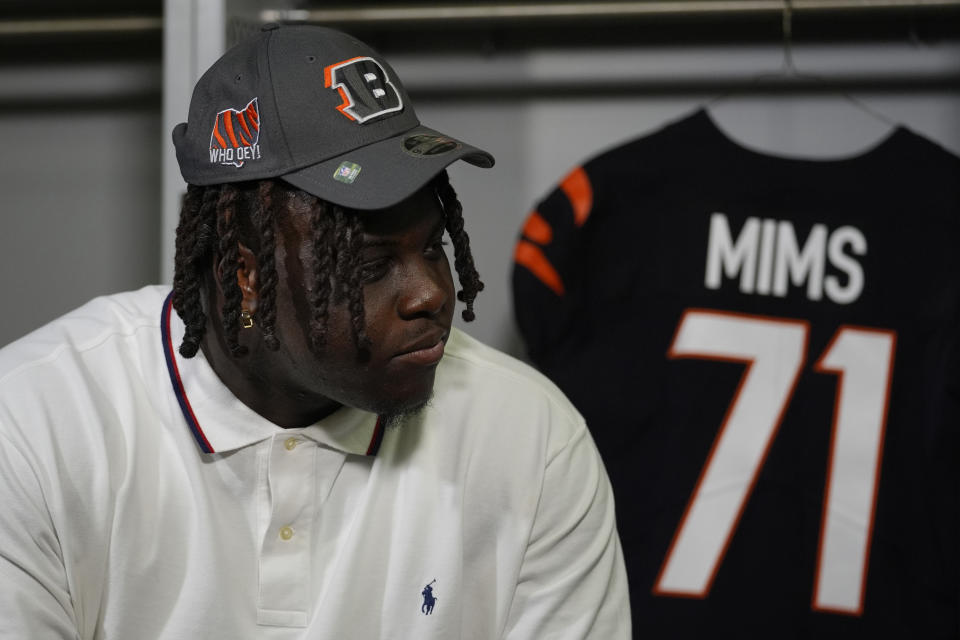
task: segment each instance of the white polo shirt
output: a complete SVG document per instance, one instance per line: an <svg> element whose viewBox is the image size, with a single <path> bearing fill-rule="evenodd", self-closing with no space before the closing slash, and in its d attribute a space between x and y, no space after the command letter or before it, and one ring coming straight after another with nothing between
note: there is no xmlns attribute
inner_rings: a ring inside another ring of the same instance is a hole
<svg viewBox="0 0 960 640"><path fill-rule="evenodd" d="M453 330L437 373L434 398L428 408L401 427L383 430L374 415L347 407L304 429L283 429L263 419L236 399L221 383L201 354L185 360L177 352L183 328L162 286L95 300L0 351L0 638L273 639L629 638L630 628L627 588L608 478L581 417L553 385L528 367Z"/></svg>

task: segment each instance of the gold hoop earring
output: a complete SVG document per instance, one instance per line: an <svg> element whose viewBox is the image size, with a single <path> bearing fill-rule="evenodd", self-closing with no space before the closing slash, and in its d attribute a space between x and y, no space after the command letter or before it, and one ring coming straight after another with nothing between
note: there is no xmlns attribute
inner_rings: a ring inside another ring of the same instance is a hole
<svg viewBox="0 0 960 640"><path fill-rule="evenodd" d="M244 329L249 329L254 326L254 322L251 314L247 309L242 309L240 313L241 325Z"/></svg>

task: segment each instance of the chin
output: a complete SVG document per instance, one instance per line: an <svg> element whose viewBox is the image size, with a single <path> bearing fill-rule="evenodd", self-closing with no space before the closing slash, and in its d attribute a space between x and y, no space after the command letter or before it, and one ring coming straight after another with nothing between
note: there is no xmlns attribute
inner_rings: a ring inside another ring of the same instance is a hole
<svg viewBox="0 0 960 640"><path fill-rule="evenodd" d="M433 395L434 381L434 371L430 371L428 375L420 375L414 376L408 375L391 377L390 382L399 381L398 385L386 385L382 388L383 394L375 401L376 412L382 416L415 412L420 410L429 402Z"/></svg>

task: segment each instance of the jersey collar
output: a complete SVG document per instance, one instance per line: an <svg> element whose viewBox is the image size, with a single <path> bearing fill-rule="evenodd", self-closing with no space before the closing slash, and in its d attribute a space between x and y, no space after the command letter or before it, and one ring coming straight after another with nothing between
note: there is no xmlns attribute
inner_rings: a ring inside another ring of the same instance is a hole
<svg viewBox="0 0 960 640"><path fill-rule="evenodd" d="M180 342L184 333L183 321L172 310L172 292L164 301L161 319L161 338L172 389L184 418L201 450L205 453L220 453L241 448L281 433L290 431L271 423L241 402L221 382L200 351L192 358L183 358L173 346ZM357 455L377 455L383 436L383 425L376 414L348 407L344 407L317 423L296 431L301 435L337 450Z"/></svg>

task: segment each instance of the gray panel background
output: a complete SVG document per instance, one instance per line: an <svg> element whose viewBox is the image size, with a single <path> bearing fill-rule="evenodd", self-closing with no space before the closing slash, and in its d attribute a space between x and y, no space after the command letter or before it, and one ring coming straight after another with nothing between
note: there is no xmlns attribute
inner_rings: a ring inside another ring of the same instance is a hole
<svg viewBox="0 0 960 640"><path fill-rule="evenodd" d="M136 287L160 279L160 139L161 119L159 100L128 99L150 91L159 96L160 64L129 64L8 68L0 70L0 100L28 99L0 112L0 139L3 145L0 175L0 210L3 222L0 238L0 287L4 293L0 330L0 344L5 344L95 296Z"/></svg>

